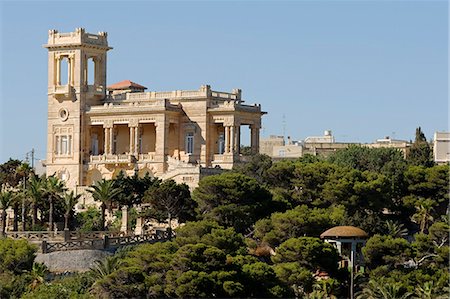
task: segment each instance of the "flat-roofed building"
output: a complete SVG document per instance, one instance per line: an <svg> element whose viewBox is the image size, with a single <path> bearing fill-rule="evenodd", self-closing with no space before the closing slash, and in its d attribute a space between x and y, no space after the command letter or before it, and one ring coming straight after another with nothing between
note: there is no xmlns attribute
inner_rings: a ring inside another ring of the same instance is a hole
<svg viewBox="0 0 450 299"><path fill-rule="evenodd" d="M435 132L433 140L433 153L434 161L439 164L445 164L450 162L450 132Z"/></svg>

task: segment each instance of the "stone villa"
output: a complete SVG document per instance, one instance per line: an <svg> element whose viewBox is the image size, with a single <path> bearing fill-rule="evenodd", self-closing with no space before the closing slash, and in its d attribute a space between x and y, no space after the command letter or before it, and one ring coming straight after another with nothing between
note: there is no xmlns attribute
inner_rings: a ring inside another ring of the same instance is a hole
<svg viewBox="0 0 450 299"><path fill-rule="evenodd" d="M48 42L44 47L48 49L48 108L47 175L55 174L63 180L69 188L88 186L103 178L113 178L123 171L130 176L136 172L143 176L147 173L165 179L172 178L178 182L184 182L192 187L196 185L201 176L214 172L218 169L228 169L245 158L240 153L241 128L249 126L252 152L257 153L259 149L259 134L263 112L260 105L244 105L240 89L234 89L230 92L213 91L208 85L201 86L198 90L146 91L146 87L127 80L107 86L107 52L112 49L108 44L107 33L90 34L80 27L74 32L60 33L54 29L49 31Z"/></svg>

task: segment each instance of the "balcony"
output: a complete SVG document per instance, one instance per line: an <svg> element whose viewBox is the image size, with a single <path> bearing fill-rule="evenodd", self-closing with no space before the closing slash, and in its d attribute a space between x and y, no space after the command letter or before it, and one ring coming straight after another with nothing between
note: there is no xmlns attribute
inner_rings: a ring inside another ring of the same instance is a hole
<svg viewBox="0 0 450 299"><path fill-rule="evenodd" d="M66 85L57 85L53 86L48 89L48 95L52 95L58 100L71 100L75 99L75 95L73 87L68 84Z"/></svg>
<svg viewBox="0 0 450 299"><path fill-rule="evenodd" d="M121 154L115 155L113 154L109 155L103 154L105 155L94 155L90 156L90 163L97 164L117 164L130 163L134 163L134 156L129 154Z"/></svg>
<svg viewBox="0 0 450 299"><path fill-rule="evenodd" d="M90 157L90 163L95 164L128 164L138 162L151 162L155 161L155 152L151 152L144 154L138 154L137 156L128 154L114 154L92 155Z"/></svg>
<svg viewBox="0 0 450 299"><path fill-rule="evenodd" d="M88 85L86 90L94 96L102 98L106 95L106 91L104 86L98 85Z"/></svg>

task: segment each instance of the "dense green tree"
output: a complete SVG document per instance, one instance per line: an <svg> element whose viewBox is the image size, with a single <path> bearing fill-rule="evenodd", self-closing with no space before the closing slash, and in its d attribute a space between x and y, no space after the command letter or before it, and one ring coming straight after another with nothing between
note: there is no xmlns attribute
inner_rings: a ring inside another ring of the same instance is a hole
<svg viewBox="0 0 450 299"><path fill-rule="evenodd" d="M302 237L298 238L291 238L281 244L276 250L276 254L272 257L272 261L276 264L295 262L303 267L312 271L319 269L327 271L331 275L336 274L338 269L339 255L336 249L330 244L324 242L318 238L310 237Z"/></svg>
<svg viewBox="0 0 450 299"><path fill-rule="evenodd" d="M427 141L425 136L420 127L416 128L415 139L409 150L407 154L407 161L412 165L429 167L434 164L432 158L432 152L429 144Z"/></svg>
<svg viewBox="0 0 450 299"><path fill-rule="evenodd" d="M243 236L235 232L234 228L225 228L212 221L204 220L203 221L193 222L189 222L184 226L181 227L176 230L176 236L175 242L180 246L188 244L194 244L201 243L219 248L228 254L245 254L247 250Z"/></svg>
<svg viewBox="0 0 450 299"><path fill-rule="evenodd" d="M84 211L77 212L75 215L75 224L77 228L78 229L83 232L94 231L98 231L103 229L102 222L101 212L96 208L94 207L88 207L88 209Z"/></svg>
<svg viewBox="0 0 450 299"><path fill-rule="evenodd" d="M105 211L108 206L110 211L112 203L117 197L122 189L115 187L113 180L107 180L103 179L103 180L98 181L88 190L92 195L93 199L101 203L100 207L101 209L101 221L100 219L101 230L105 230Z"/></svg>
<svg viewBox="0 0 450 299"><path fill-rule="evenodd" d="M8 161L2 164L0 164L0 186L9 187L16 187L21 181L22 179L19 175L18 177L17 168L23 163L19 160L13 159L9 159Z"/></svg>
<svg viewBox="0 0 450 299"><path fill-rule="evenodd" d="M199 182L199 186L193 192L192 197L198 204L199 212L204 219L211 219L226 227L234 227L237 232L242 232L247 231L252 224L258 219L268 216L273 210L271 198L271 194L254 179L238 173L223 173L223 174L205 177Z"/></svg>
<svg viewBox="0 0 450 299"><path fill-rule="evenodd" d="M0 238L0 273L9 272L15 274L20 274L24 271L30 271L32 268L33 262L35 258L35 254L37 249L36 247L31 245L25 240L15 240L7 238Z"/></svg>
<svg viewBox="0 0 450 299"><path fill-rule="evenodd" d="M125 205L131 208L133 205L142 203L144 196L145 192L151 187L155 185L159 185L162 181L159 179L150 177L148 173L143 177L139 177L137 173L132 176L127 176L121 171L118 176L114 180L114 184L116 188L119 188L123 191L116 197L115 201L121 206Z"/></svg>
<svg viewBox="0 0 450 299"><path fill-rule="evenodd" d="M307 237L301 237L299 238L291 238L281 244L276 250L276 254L271 258L274 263L274 269L278 278L282 281L290 286L297 296L302 297L306 294L312 292L315 279L312 275L318 270L326 271L333 276L338 273L338 267L339 255L335 248L331 245L317 238Z"/></svg>
<svg viewBox="0 0 450 299"><path fill-rule="evenodd" d="M373 269L380 265L387 265L391 269L403 267L406 262L412 258L412 249L410 244L405 239L401 238L394 238L390 236L375 235L369 239L363 249L363 253L366 263L369 268Z"/></svg>
<svg viewBox="0 0 450 299"><path fill-rule="evenodd" d="M432 211L431 216L437 218L441 215L445 214L448 208L449 195L448 188L449 184L450 168L446 165L439 165L427 168L423 166L410 166L405 172L405 179L407 186L407 192L403 199L403 203L404 209L402 214L411 217L421 205L432 206L434 211Z"/></svg>
<svg viewBox="0 0 450 299"><path fill-rule="evenodd" d="M196 202L191 199L189 188L186 184L178 184L173 180L167 180L159 184L153 184L145 193L144 198L144 202L149 203L151 207L152 216L160 222L168 221L169 225L169 229L171 232L171 223L173 218L177 218L180 222L184 222L188 220L193 220L195 217Z"/></svg>
<svg viewBox="0 0 450 299"><path fill-rule="evenodd" d="M269 219L263 219L256 222L255 226L254 237L261 241L262 243L266 243L274 247L291 238L306 236L317 237L327 229L340 224L343 220L346 212L342 206L331 207L327 209L315 208L310 209L305 204L283 213L273 213Z"/></svg>
<svg viewBox="0 0 450 299"><path fill-rule="evenodd" d="M257 180L260 185L268 181L266 175L268 170L272 165L272 159L268 155L262 154L256 154L252 155L250 161L245 163L237 164L233 167L233 170L240 173L253 178Z"/></svg>
<svg viewBox="0 0 450 299"><path fill-rule="evenodd" d="M9 191L1 191L0 194L0 199L1 219L1 235L3 236L5 235L6 223L6 218L7 214L6 210L13 204L14 196L15 196L13 192Z"/></svg>

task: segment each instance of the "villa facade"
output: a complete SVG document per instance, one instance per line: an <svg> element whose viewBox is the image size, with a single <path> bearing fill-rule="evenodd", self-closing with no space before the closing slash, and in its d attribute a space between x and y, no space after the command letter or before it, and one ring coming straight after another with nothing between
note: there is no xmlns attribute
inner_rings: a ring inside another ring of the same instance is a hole
<svg viewBox="0 0 450 299"><path fill-rule="evenodd" d="M71 188L88 186L103 178L113 178L123 171L128 175L136 173L142 176L148 174L166 179L171 178L194 187L202 175L222 169L229 169L244 159L240 153L241 129L249 127L252 152L259 152L259 137L263 112L260 105L244 105L240 89L234 89L230 92L213 91L209 85L202 85L198 90L179 90L163 92L147 91L145 86L127 80L108 86L106 82L107 68L107 52L112 49L108 44L107 33L90 34L80 27L74 32L60 33L54 29L49 31L48 43L44 47L48 49L48 108L47 175L57 174Z"/></svg>

